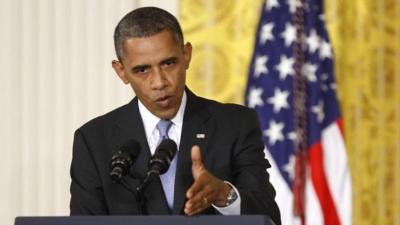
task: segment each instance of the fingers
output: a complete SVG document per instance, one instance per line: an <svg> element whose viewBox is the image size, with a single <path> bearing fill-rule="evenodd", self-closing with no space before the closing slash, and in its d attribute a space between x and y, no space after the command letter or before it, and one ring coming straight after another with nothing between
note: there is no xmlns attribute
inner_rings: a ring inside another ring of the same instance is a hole
<svg viewBox="0 0 400 225"><path fill-rule="evenodd" d="M221 180L211 174L205 167L202 160L201 152L199 147L195 145L191 148L192 171L194 182L191 187L187 190L186 194L187 200L184 211L188 215L193 215L198 213L204 210L216 202L220 202L221 196L227 191L224 191L226 184Z"/></svg>
<svg viewBox="0 0 400 225"><path fill-rule="evenodd" d="M212 188L210 188L211 178L212 178L206 169L203 163L199 146L196 145L191 148L192 172L192 174L194 179L194 183L192 185L188 190L186 194L188 201L186 202L184 212L188 215L193 215L198 213L204 210L210 206L209 198L210 190L212 193Z"/></svg>
<svg viewBox="0 0 400 225"><path fill-rule="evenodd" d="M192 185L187 192L187 201L185 205L185 210L184 210L187 215L193 215L198 213L208 208L215 201L219 191L217 183L219 181L206 170Z"/></svg>
<svg viewBox="0 0 400 225"><path fill-rule="evenodd" d="M199 192L203 190L208 183L210 183L210 177L205 173L204 172L203 176L197 178L192 185L188 190L186 194L186 197L189 199L193 198L193 196L197 195Z"/></svg>
<svg viewBox="0 0 400 225"><path fill-rule="evenodd" d="M210 207L211 203L209 199L212 195L213 194L206 190L198 193L193 198L188 200L185 205L185 209L184 210L185 214L189 215L193 215L197 214L202 211Z"/></svg>
<svg viewBox="0 0 400 225"><path fill-rule="evenodd" d="M191 150L192 168L192 174L195 181L191 188L187 191L186 196L189 199L202 189L205 184L207 184L208 180L209 179L203 179L207 177L208 176L203 176L203 178L201 179L198 178L203 174L206 173L206 170L203 163L199 146L195 145L194 145Z"/></svg>
<svg viewBox="0 0 400 225"><path fill-rule="evenodd" d="M209 207L211 206L209 205L211 204L207 203L208 204L202 203L202 205L198 205L198 206L191 209L190 210L185 208L185 213L190 216L198 214L203 211Z"/></svg>
<svg viewBox="0 0 400 225"><path fill-rule="evenodd" d="M199 146L195 145L194 145L191 150L192 168L192 173L195 180L200 176L204 169L204 164L203 164L200 150Z"/></svg>

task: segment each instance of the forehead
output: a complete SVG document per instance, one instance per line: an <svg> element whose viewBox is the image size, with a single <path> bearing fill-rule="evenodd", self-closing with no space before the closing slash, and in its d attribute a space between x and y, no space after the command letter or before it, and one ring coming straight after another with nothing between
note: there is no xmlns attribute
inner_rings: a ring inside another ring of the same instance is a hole
<svg viewBox="0 0 400 225"><path fill-rule="evenodd" d="M123 45L124 57L123 61L128 60L128 61L137 60L141 58L146 58L148 57L153 58L162 57L160 56L166 57L170 57L177 54L182 50L179 46L173 35L168 30L164 30L156 34L146 37L136 37L130 38L124 41Z"/></svg>

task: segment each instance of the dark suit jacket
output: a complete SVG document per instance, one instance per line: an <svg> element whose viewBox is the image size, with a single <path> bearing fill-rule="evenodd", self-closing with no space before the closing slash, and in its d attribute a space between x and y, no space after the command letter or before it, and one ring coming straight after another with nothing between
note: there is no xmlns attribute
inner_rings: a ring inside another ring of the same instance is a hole
<svg viewBox="0 0 400 225"><path fill-rule="evenodd" d="M253 110L235 104L223 104L196 96L187 89L187 103L185 111L178 160L175 189L174 204L172 212L168 208L162 187L159 179L149 185L146 191L147 197L147 209L150 214L182 214L185 201L185 193L194 181L191 172L191 160L190 153L191 147L195 144L200 146L203 161L207 169L215 176L223 180L229 181L235 185L241 195L241 214L265 214L270 216L276 224L280 224L280 212L274 200L275 191L269 181L269 175L266 170L269 164L264 158L262 136L256 114ZM138 107L138 99L134 98L130 103L104 115L94 119L84 125L75 132L71 170L71 200L70 205L71 215L98 214L112 214L127 215L138 214L137 203L134 196L120 185L111 182L109 175L110 171L109 166L110 159L120 145L129 139L136 139L141 145L141 152L132 169L142 175L146 174L148 161L151 156ZM130 186L134 188L138 186L138 181L133 179L127 179ZM202 213L211 214L218 212L211 207ZM198 139L195 134L205 134L205 138Z"/></svg>

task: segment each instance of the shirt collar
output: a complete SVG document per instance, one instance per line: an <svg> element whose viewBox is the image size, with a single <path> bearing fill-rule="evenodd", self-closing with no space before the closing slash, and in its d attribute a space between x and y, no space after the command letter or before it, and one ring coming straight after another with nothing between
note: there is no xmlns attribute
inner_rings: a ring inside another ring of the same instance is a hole
<svg viewBox="0 0 400 225"><path fill-rule="evenodd" d="M150 136L153 131L156 127L157 123L161 120L159 118L153 114L144 106L142 102L138 98L138 106L139 110L143 123L147 139L149 139ZM182 97L182 100L179 108L176 114L171 120L173 122L173 126L176 126L179 130L182 128L184 113L187 101L187 97L186 92L185 90Z"/></svg>

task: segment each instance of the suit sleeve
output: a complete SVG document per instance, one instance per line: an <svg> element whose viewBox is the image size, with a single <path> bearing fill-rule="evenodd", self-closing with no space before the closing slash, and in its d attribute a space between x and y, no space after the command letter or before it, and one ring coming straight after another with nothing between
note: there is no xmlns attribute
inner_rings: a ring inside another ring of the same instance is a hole
<svg viewBox="0 0 400 225"><path fill-rule="evenodd" d="M279 208L274 200L276 193L272 185L269 180L269 175L267 171L270 165L265 158L264 150L264 146L258 120L257 115L254 111L250 110L238 120L240 125L239 136L235 147L233 159L233 182L240 194L241 198L241 214L261 214L268 215L277 225L281 224Z"/></svg>
<svg viewBox="0 0 400 225"><path fill-rule="evenodd" d="M73 147L73 154L70 173L71 175L71 183L70 190L71 194L70 207L70 215L100 215L108 214L108 211L105 202L100 176L92 153L82 132L78 129L75 133Z"/></svg>

